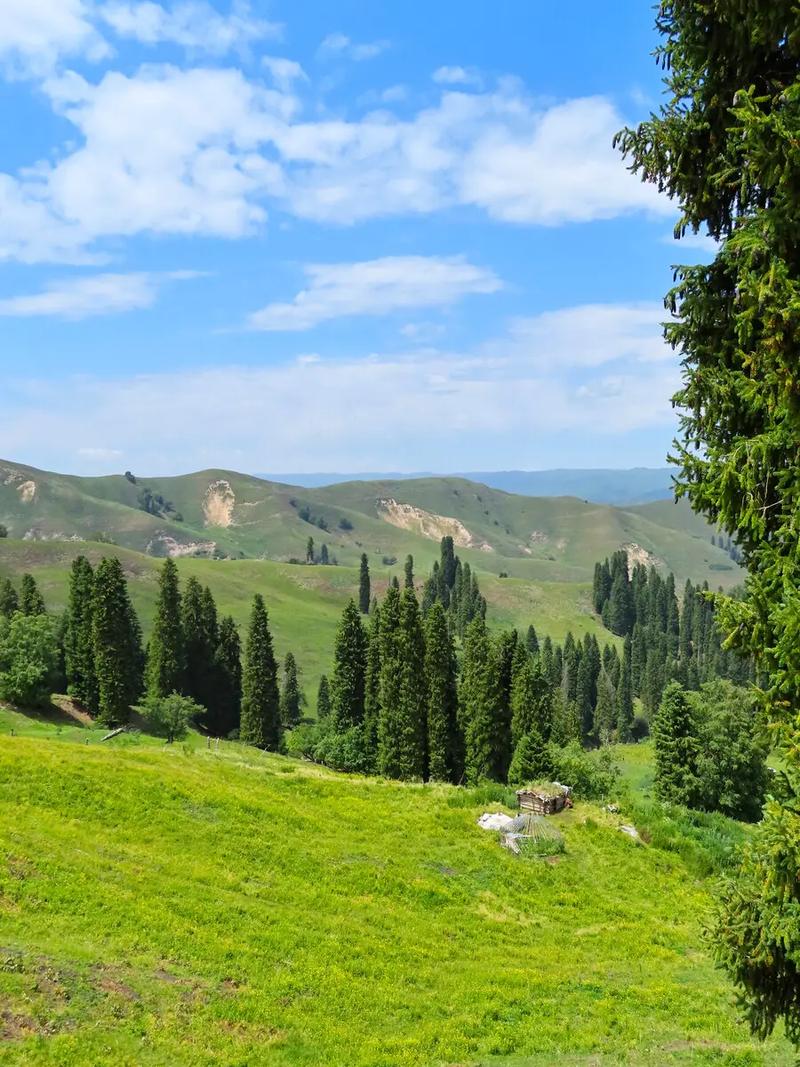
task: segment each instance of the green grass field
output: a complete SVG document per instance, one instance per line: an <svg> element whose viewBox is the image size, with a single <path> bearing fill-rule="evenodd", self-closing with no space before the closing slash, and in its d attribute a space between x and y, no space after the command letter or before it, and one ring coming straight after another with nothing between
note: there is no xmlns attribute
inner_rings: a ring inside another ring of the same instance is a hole
<svg viewBox="0 0 800 1067"><path fill-rule="evenodd" d="M730 988L711 964L700 934L712 884L695 876L678 855L632 842L616 828L623 818L582 803L555 820L566 838L566 853L553 862L513 856L474 823L487 797L446 786L405 785L347 776L228 743L209 753L200 739L169 746L143 736L100 743L98 732L30 718L0 710L0 1059L8 1065L334 1065L444 1065L647 1064L789 1065L794 1059L782 1038L759 1047L737 1022Z"/></svg>

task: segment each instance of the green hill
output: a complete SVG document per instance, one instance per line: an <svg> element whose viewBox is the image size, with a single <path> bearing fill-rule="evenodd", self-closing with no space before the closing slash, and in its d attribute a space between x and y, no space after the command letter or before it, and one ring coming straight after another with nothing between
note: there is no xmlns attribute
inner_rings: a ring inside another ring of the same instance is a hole
<svg viewBox="0 0 800 1067"><path fill-rule="evenodd" d="M326 1064L332 1067L467 1065L630 1064L789 1065L794 1057L782 1039L757 1046L737 1022L730 989L709 959L700 934L709 890L675 855L635 843L617 829L622 817L585 803L555 820L565 836L566 853L550 862L511 855L475 823L488 798L462 789L357 779L224 742L218 751L125 738L99 744L97 731L34 723L39 738L23 737L27 720L0 709L0 1034L3 1064L108 1067Z"/></svg>
<svg viewBox="0 0 800 1067"><path fill-rule="evenodd" d="M570 497L524 497L454 477L346 483L317 489L302 489L222 470L209 470L171 478L124 477L82 478L53 474L5 461L0 463L0 518L14 538L38 541L101 538L153 556L221 556L284 561L304 557L309 536L320 546L324 542L343 565L355 565L364 550L375 565L413 553L419 574L427 572L437 555L441 535L452 534L462 557L481 572L542 581L590 582L595 562L624 546L636 558L674 572L680 583L687 578L728 587L741 580L742 573L723 550L710 544L711 529L685 505L665 502L623 509Z"/></svg>

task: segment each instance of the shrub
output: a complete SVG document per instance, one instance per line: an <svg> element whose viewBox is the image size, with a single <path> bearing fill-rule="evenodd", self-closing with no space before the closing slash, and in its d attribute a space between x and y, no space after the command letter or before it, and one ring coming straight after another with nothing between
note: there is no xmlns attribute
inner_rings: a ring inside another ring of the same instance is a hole
<svg viewBox="0 0 800 1067"><path fill-rule="evenodd" d="M3 620L0 630L0 696L12 703L28 707L39 707L48 703L57 673L59 653L53 622L46 614L24 615L16 612L9 621Z"/></svg>
<svg viewBox="0 0 800 1067"><path fill-rule="evenodd" d="M616 788L620 773L611 751L607 746L593 752L586 751L575 741L563 747L548 746L548 758L553 779L570 786L575 797L583 799L604 799Z"/></svg>
<svg viewBox="0 0 800 1067"><path fill-rule="evenodd" d="M349 531L353 530L353 524L347 517L342 517L339 521L338 525L341 530L345 531Z"/></svg>
<svg viewBox="0 0 800 1067"><path fill-rule="evenodd" d="M193 700L178 693L174 692L165 697L149 696L139 705L135 706L135 710L143 717L151 732L157 736L165 737L169 743L184 738L190 724L206 714L206 709Z"/></svg>

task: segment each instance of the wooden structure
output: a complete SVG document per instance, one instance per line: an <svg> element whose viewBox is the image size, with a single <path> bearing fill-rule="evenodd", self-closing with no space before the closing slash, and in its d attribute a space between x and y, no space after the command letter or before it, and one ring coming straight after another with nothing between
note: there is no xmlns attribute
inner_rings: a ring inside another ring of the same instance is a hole
<svg viewBox="0 0 800 1067"><path fill-rule="evenodd" d="M571 806L570 791L569 787L554 783L554 787L549 787L533 785L516 792L518 806L521 811L530 812L541 815L552 815L561 811L567 806Z"/></svg>

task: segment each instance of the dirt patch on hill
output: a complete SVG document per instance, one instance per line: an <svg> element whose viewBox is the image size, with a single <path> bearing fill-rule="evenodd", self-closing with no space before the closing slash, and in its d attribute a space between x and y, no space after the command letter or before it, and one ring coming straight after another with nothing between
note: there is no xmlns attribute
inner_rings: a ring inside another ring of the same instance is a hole
<svg viewBox="0 0 800 1067"><path fill-rule="evenodd" d="M177 558L191 556L211 556L217 546L215 541L179 542L171 536L164 533L158 533L148 543L145 550L147 554L159 557L166 557Z"/></svg>
<svg viewBox="0 0 800 1067"><path fill-rule="evenodd" d="M33 503L35 500L37 489L36 483L32 480L26 480L16 487L22 503L27 504Z"/></svg>
<svg viewBox="0 0 800 1067"><path fill-rule="evenodd" d="M478 545L472 534L459 519L428 512L413 505L389 498L377 500L378 514L382 519L399 528L411 531L433 540L438 540L446 536L451 536L456 546L468 548L479 547L486 551L493 551L492 547L485 542Z"/></svg>
<svg viewBox="0 0 800 1067"><path fill-rule="evenodd" d="M226 528L233 525L233 514L235 503L235 494L228 480L220 479L210 484L206 491L202 505L206 526L217 526Z"/></svg>
<svg viewBox="0 0 800 1067"><path fill-rule="evenodd" d="M657 567L664 563L660 559L637 543L627 543L621 547L626 552L628 559L628 568L631 573L636 565L641 564L647 567L653 566Z"/></svg>

